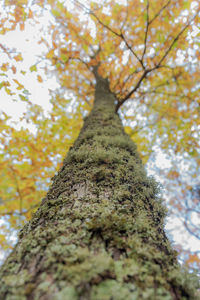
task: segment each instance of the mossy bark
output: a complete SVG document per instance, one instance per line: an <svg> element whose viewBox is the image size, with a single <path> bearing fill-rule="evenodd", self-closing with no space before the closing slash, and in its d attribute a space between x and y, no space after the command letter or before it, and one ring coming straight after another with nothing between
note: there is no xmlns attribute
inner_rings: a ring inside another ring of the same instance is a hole
<svg viewBox="0 0 200 300"><path fill-rule="evenodd" d="M165 234L163 227L163 221L165 214L165 210L157 195L158 190L157 185L153 180L147 177L135 145L124 130L119 117L115 110L115 97L109 90L108 82L96 74L97 81L94 106L92 112L85 120L84 125L77 140L67 155L59 172L53 179L53 183L33 218L21 231L19 242L1 269L0 299L13 300L32 299L37 300L91 300L178 299L195 299L196 281L187 273L182 271L177 262L176 255Z"/></svg>

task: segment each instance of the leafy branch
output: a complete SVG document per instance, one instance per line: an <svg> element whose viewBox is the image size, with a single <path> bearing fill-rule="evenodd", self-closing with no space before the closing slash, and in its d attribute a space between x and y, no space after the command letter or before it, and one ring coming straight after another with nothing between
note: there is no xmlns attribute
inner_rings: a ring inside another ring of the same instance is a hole
<svg viewBox="0 0 200 300"><path fill-rule="evenodd" d="M149 21L149 26L152 22L153 24L153 22L162 12L165 8L168 8L166 7L170 4L171 0L170 0L157 12L159 13L156 13L154 17Z"/></svg>
<svg viewBox="0 0 200 300"><path fill-rule="evenodd" d="M147 46L147 40L149 25L150 25L149 18L149 1L147 1L146 12L147 16L146 19L147 17L146 24L145 34L144 43L144 48L143 53L141 59L142 63L143 62L144 56L146 52Z"/></svg>
<svg viewBox="0 0 200 300"><path fill-rule="evenodd" d="M200 10L198 10L196 14L193 17L182 29L176 36L173 40L169 47L166 51L162 58L160 60L158 64L157 63L158 67L164 60L168 55L177 41L178 41L180 37L186 30L191 24L197 16L199 14Z"/></svg>
<svg viewBox="0 0 200 300"><path fill-rule="evenodd" d="M18 194L19 198L19 209L21 215L23 208L23 206L22 208L23 204L23 199L19 185L15 170L12 165L9 164L9 167L12 172L14 179L16 187L16 190Z"/></svg>

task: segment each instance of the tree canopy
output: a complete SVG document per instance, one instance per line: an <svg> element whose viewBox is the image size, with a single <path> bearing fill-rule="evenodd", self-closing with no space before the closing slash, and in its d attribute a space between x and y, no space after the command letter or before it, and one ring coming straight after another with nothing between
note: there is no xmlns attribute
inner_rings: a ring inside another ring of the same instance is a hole
<svg viewBox="0 0 200 300"><path fill-rule="evenodd" d="M25 103L28 108L21 119L26 125L17 130L6 113L1 113L0 184L0 213L3 218L0 237L2 247L6 249L11 246L8 235L14 229L19 229L31 216L46 192L49 181L60 165L63 157L73 143L79 132L83 119L91 109L94 98L95 78L91 70L96 65L96 70L103 78L108 78L111 91L115 94L117 101L116 108L122 118L127 132L135 141L144 162L147 162L154 157L154 146L159 147L170 159L170 167L166 170L158 170L159 176L164 178L166 187L169 192L168 199L173 214L184 216L184 224L191 233L199 237L198 229L192 221L199 213L200 205L198 172L200 161L199 75L200 71L199 64L200 47L198 35L200 5L196 1L186 0L164 0L156 1L138 0L116 1L108 0L103 3L95 2L44 0L3 0L1 6L0 33L6 36L11 31L18 29L25 31L27 24L38 24L44 15L48 20L48 25L41 29L41 34L38 39L38 43L43 44L45 49L34 65L30 66L29 71L35 73L38 81L43 84L47 77L56 76L59 85L58 89L50 91L52 109L47 114L42 108L31 101L31 96L23 83L23 79L19 81L19 74L25 77L27 70L22 69L20 64L23 60L23 54L14 49L10 49L5 43L0 44L4 59L1 63L1 79L0 88L16 101ZM196 253L187 257L188 263L200 263ZM34 127L33 132L27 128L30 124ZM47 73L41 76L41 68Z"/></svg>

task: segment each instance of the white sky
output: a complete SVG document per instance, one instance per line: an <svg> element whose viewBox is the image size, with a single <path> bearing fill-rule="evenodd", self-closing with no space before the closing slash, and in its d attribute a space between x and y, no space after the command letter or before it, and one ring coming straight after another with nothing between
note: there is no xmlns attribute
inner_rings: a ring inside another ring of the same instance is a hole
<svg viewBox="0 0 200 300"><path fill-rule="evenodd" d="M47 25L48 21L48 17L45 18L43 17L40 24L35 24L34 28L28 20L24 31L17 29L14 31L9 32L5 35L0 35L0 43L1 43L9 48L15 48L22 53L23 58L23 62L17 62L13 61L13 64L17 65L21 68L19 69L28 72L24 75L18 71L14 76L11 69L8 74L11 78L17 78L18 81L23 84L26 89L31 93L30 98L32 102L40 105L46 110L50 110L51 106L49 100L49 88L53 89L59 86L56 81L55 77L50 79L49 80L42 69L43 65L42 60L37 66L39 73L34 72L30 72L29 68L40 60L38 57L41 56L41 53L46 50L44 44L38 44L38 39L41 35L40 28ZM16 102L12 100L18 97L13 96L9 96L4 89L0 90L1 96L1 104L0 108L12 116L14 120L18 121L19 118L26 109L26 104L20 101ZM2 49L0 49L0 64L7 62L7 55L2 52ZM37 79L37 74L40 74L44 80L43 83L39 83ZM13 82L13 86L15 85Z"/></svg>

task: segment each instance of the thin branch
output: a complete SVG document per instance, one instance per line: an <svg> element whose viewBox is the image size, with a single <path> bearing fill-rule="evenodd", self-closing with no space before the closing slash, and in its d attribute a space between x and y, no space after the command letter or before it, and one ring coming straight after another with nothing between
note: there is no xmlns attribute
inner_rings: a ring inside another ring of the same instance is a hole
<svg viewBox="0 0 200 300"><path fill-rule="evenodd" d="M115 31L110 27L102 22L99 18L93 11L89 10L89 14L93 16L94 18L95 16L95 18L98 22L100 24L111 32L115 35L119 37L121 37L121 34Z"/></svg>
<svg viewBox="0 0 200 300"><path fill-rule="evenodd" d="M128 17L128 1L126 0L126 16L124 20L120 29L121 33L123 29L123 28L125 25L127 21Z"/></svg>
<svg viewBox="0 0 200 300"><path fill-rule="evenodd" d="M120 36L123 40L125 43L125 44L127 47L136 58L141 65L144 71L145 69L143 62L132 48L133 47L129 45L123 33L121 32Z"/></svg>
<svg viewBox="0 0 200 300"><path fill-rule="evenodd" d="M146 11L147 15L146 26L145 34L144 45L143 55L142 53L141 61L143 62L144 56L146 52L147 46L147 38L149 26L150 22L149 24L149 1L147 1Z"/></svg>
<svg viewBox="0 0 200 300"><path fill-rule="evenodd" d="M181 99L185 99L184 98L188 99L192 102L195 102L192 98L187 95L182 94L184 95L182 95L170 93L164 92L159 92L152 90L153 91L144 92L140 92L140 94L144 95L144 94L148 95L146 94L153 94L164 95L168 97L177 97Z"/></svg>
<svg viewBox="0 0 200 300"><path fill-rule="evenodd" d="M164 116L164 114L162 115L155 120L154 122L148 123L142 126L141 126L134 130L133 131L131 134L133 135L137 133L143 129L147 128L147 127L156 125Z"/></svg>
<svg viewBox="0 0 200 300"><path fill-rule="evenodd" d="M168 6L171 1L172 0L169 0L158 12L149 22L149 25L159 16L164 9Z"/></svg>
<svg viewBox="0 0 200 300"><path fill-rule="evenodd" d="M14 211L9 211L0 213L0 216L13 215L22 216L29 212L30 211L35 208L37 208L41 205L39 204L39 203L32 206L28 209L20 212Z"/></svg>
<svg viewBox="0 0 200 300"><path fill-rule="evenodd" d="M125 78L121 87L121 92L125 86L125 85L128 81L133 75L138 73L142 71L138 69L135 70L135 71L128 75L126 79ZM114 91L119 84L120 78L123 74L123 71L125 70L122 70L119 75L118 79L115 84L113 88Z"/></svg>
<svg viewBox="0 0 200 300"><path fill-rule="evenodd" d="M11 164L10 166L9 164L9 167L12 172L13 173L16 186L16 189L19 196L19 210L21 214L22 212L22 210L23 198L21 194L20 188L18 182L18 181L15 170L14 169Z"/></svg>
<svg viewBox="0 0 200 300"><path fill-rule="evenodd" d="M78 0L71 0L71 2L75 4L75 5L83 10L88 13L90 12L90 9L83 4Z"/></svg>
<svg viewBox="0 0 200 300"><path fill-rule="evenodd" d="M121 101L119 101L116 107L116 111L118 111L119 107L128 99L129 99L134 92L138 89L141 83L146 76L150 71L151 70L145 70L135 86Z"/></svg>
<svg viewBox="0 0 200 300"><path fill-rule="evenodd" d="M145 70L135 86L123 99L120 100L122 101L119 101L116 107L116 111L118 111L119 107L128 99L132 96L132 95L140 86L142 82L146 77L148 73L152 72L154 70L159 68L159 66L155 66L155 67L151 69L147 69Z"/></svg>
<svg viewBox="0 0 200 300"><path fill-rule="evenodd" d="M3 50L2 53L6 53L10 59L12 59L14 58L10 55L13 54L19 54L20 52L16 50L17 51L13 51L16 49L14 49L11 51L7 50L7 49L4 45L0 43L0 48Z"/></svg>
<svg viewBox="0 0 200 300"><path fill-rule="evenodd" d="M119 107L128 99L132 96L132 95L139 87L141 83L146 77L147 74L154 70L165 66L161 65L164 60L170 52L175 43L189 26L190 26L192 22L196 17L199 13L200 10L198 10L198 11L195 15L177 35L174 39L170 46L169 47L164 55L159 62L154 68L150 69L144 69L144 71L141 77L138 81L134 88L120 101L118 103L116 107L116 111L118 111ZM143 66L143 61L142 64Z"/></svg>
<svg viewBox="0 0 200 300"><path fill-rule="evenodd" d="M81 5L82 7L82 8L86 9L88 13L94 17L98 22L100 24L109 31L118 37L122 38L122 39L125 43L127 47L140 63L143 69L145 70L145 68L142 61L138 56L136 53L128 43L122 31L119 33L114 30L110 27L102 22L99 18L94 12L90 10L85 7L83 6L85 5ZM77 2L79 2L78 0Z"/></svg>
<svg viewBox="0 0 200 300"><path fill-rule="evenodd" d="M157 66L161 66L160 65L164 60L170 52L172 48L176 42L184 32L191 24L194 19L196 18L199 13L200 10L198 10L196 14L194 16L183 28L176 36L167 50L157 65Z"/></svg>
<svg viewBox="0 0 200 300"><path fill-rule="evenodd" d="M193 232L192 229L191 230L188 224L188 220L189 222L187 215L186 216L186 222L185 220L184 225L186 229L190 234L194 236L198 239L200 239L200 234ZM197 227L196 227L197 229L199 228Z"/></svg>
<svg viewBox="0 0 200 300"><path fill-rule="evenodd" d="M95 51L93 45L90 44L87 39L80 35L75 28L74 26L71 30L75 33L77 37L85 42L90 49L93 54L95 53ZM65 31L66 27L68 27L68 24L64 22L64 19L60 20L62 19L58 20L60 21L60 25L62 26Z"/></svg>

